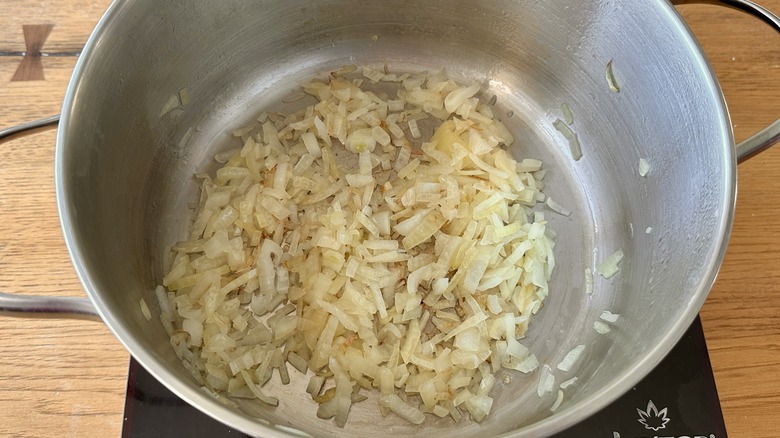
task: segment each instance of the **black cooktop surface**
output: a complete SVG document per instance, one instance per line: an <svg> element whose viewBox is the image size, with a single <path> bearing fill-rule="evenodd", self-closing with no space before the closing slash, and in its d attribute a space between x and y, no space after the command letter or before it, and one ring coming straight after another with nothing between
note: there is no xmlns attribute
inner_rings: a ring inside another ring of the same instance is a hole
<svg viewBox="0 0 780 438"><path fill-rule="evenodd" d="M727 436L700 320L697 318L679 343L658 367L634 388L595 415L555 436L561 438L603 437L610 438L726 438ZM243 433L232 430L190 406L169 391L131 358L122 434L124 438L183 437L247 437Z"/></svg>

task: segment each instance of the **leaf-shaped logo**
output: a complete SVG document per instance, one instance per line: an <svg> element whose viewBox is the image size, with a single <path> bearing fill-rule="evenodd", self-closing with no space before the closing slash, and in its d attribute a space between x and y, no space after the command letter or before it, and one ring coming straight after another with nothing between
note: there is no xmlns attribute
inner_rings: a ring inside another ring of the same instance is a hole
<svg viewBox="0 0 780 438"><path fill-rule="evenodd" d="M639 423L645 426L646 429L656 431L666 428L666 424L671 420L667 416L667 407L664 408L659 411L652 400L650 400L645 411L637 408L637 412L639 415Z"/></svg>

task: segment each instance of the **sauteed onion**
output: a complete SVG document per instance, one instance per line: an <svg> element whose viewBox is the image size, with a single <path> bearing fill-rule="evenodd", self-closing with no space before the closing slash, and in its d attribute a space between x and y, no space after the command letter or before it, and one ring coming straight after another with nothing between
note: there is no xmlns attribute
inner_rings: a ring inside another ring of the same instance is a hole
<svg viewBox="0 0 780 438"><path fill-rule="evenodd" d="M352 404L378 391L378 405L411 422L422 423L426 413L458 420L465 414L480 422L491 411L496 374L508 369L527 373L540 366L533 353L520 342L533 315L542 307L555 261L544 214L532 208L544 200L541 161L529 159L517 161L505 150L515 139L478 96L480 84L460 85L442 73L394 75L362 67L362 76L346 77L352 68L306 84L303 90L317 102L294 114L263 113L257 125L235 131L244 146L219 157L224 164L214 175L202 175L202 193L189 239L173 246L174 261L157 292L172 345L198 382L219 398L255 398L274 406L280 402L266 386L276 373L281 384L296 378L309 378L308 391L319 405L317 415L344 426ZM549 207L566 215L567 209L548 199ZM396 94L367 91L390 86ZM549 378L539 392L553 391Z"/></svg>

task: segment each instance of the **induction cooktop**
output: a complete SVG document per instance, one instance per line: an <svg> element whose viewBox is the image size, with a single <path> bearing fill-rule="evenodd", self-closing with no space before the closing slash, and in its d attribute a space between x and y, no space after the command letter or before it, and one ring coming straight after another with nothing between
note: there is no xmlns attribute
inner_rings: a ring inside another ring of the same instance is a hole
<svg viewBox="0 0 780 438"><path fill-rule="evenodd" d="M553 436L557 438L668 438L727 438L726 431L701 323L698 317L675 348L646 378L617 400L596 414L576 425ZM197 410L170 392L132 358L129 373L122 438L184 437L197 438L247 437L247 435L231 429Z"/></svg>

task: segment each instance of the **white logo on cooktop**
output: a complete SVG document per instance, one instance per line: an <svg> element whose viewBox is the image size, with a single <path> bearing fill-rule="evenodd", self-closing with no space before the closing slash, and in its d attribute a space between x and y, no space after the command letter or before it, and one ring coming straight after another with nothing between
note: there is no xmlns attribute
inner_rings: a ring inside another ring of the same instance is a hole
<svg viewBox="0 0 780 438"><path fill-rule="evenodd" d="M659 411L653 401L650 400L645 411L637 408L637 412L639 415L639 423L649 430L658 431L665 428L667 423L671 420L667 416L667 407L665 407Z"/></svg>
<svg viewBox="0 0 780 438"><path fill-rule="evenodd" d="M710 434L709 437L702 435L696 435L692 436L688 435L683 435L678 437L672 436L662 436L656 435L651 438L716 438L715 434ZM613 438L621 438L621 434L618 432L614 431L613 434ZM637 438L641 438L643 437L639 437Z"/></svg>

